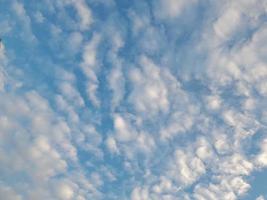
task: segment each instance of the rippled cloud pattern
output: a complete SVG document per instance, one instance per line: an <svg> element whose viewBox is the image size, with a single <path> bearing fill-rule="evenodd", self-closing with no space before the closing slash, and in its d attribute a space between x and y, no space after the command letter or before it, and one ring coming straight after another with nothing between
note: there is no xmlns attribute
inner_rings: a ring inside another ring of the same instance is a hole
<svg viewBox="0 0 267 200"><path fill-rule="evenodd" d="M267 198L267 0L138 0L134 1L120 0L0 0L0 36L2 40L0 46L0 200L263 200Z"/></svg>

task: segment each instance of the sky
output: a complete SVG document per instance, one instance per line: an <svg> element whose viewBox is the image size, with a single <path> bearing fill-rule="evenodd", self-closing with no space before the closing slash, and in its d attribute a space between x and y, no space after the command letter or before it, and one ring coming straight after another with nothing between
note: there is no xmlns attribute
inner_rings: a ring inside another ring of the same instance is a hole
<svg viewBox="0 0 267 200"><path fill-rule="evenodd" d="M0 0L0 36L2 40L0 47L0 200L263 200L267 198L267 0L59 0Z"/></svg>

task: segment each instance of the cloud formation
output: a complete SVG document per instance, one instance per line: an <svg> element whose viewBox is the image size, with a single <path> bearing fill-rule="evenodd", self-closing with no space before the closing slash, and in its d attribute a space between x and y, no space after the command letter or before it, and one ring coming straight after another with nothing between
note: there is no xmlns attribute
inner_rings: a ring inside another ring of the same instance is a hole
<svg viewBox="0 0 267 200"><path fill-rule="evenodd" d="M54 199L65 200L110 199L151 200L157 199L172 200L209 200L266 199L267 191L258 186L267 184L259 178L266 176L267 158L267 103L267 32L266 19L267 4L265 0L239 0L235 1L161 0L128 2L115 0L104 1L100 0L62 0L33 2L12 0L4 0L0 9L0 32L2 40L0 53L0 199L25 200L39 200Z"/></svg>

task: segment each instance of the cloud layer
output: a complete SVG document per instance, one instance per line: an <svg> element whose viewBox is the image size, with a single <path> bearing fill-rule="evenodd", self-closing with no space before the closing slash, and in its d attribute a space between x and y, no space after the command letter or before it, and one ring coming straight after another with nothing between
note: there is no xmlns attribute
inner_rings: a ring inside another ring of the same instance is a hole
<svg viewBox="0 0 267 200"><path fill-rule="evenodd" d="M266 199L266 181L261 181L260 176L266 176L267 158L267 58L267 2L263 0L212 1L184 0L123 1L117 0L60 0L35 2L31 1L4 0L0 7L0 34L2 39L0 53L0 199L15 200L45 200L49 199L70 200L103 199L162 200L207 200Z"/></svg>

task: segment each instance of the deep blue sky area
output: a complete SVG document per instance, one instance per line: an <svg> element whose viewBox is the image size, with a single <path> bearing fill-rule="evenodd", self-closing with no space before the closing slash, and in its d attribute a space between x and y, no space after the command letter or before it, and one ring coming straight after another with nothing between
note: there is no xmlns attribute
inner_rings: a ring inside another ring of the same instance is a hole
<svg viewBox="0 0 267 200"><path fill-rule="evenodd" d="M267 0L204 0L147 0L143 1L113 0L0 0L0 102L0 200L187 200L267 200L267 59Z"/></svg>

